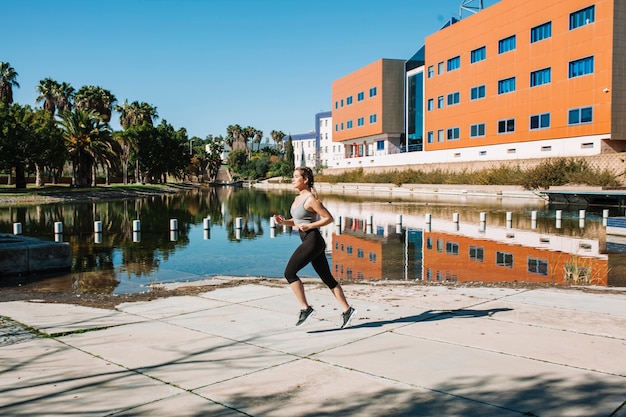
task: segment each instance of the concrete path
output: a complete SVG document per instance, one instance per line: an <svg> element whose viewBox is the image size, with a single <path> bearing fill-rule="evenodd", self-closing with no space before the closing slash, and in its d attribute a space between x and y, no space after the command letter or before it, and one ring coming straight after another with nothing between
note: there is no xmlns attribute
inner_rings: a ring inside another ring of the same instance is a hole
<svg viewBox="0 0 626 417"><path fill-rule="evenodd" d="M359 313L350 328L339 330L340 312L329 290L307 283L310 302L318 315L303 327L295 328L298 307L288 287L256 283L212 290L197 296L174 297L120 305L113 311L70 305L20 301L0 303L0 315L45 333L51 337L24 337L23 330L12 339L9 324L0 327L5 332L0 339L0 416L388 416L626 416L626 292L549 289L454 288L416 285L345 285L344 290Z"/></svg>

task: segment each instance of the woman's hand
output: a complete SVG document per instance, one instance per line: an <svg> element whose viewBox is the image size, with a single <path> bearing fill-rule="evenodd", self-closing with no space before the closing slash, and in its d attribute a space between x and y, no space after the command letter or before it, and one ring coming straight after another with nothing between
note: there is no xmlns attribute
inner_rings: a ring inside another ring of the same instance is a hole
<svg viewBox="0 0 626 417"><path fill-rule="evenodd" d="M275 215L273 216L276 224L281 225L284 223L285 219L280 215Z"/></svg>

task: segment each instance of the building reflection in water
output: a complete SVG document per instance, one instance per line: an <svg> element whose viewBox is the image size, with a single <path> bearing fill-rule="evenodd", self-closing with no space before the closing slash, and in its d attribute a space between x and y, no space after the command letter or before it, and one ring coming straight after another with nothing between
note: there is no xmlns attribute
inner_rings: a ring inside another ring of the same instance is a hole
<svg viewBox="0 0 626 417"><path fill-rule="evenodd" d="M329 245L332 253L332 269L338 278L371 280L398 279L439 282L526 282L560 284L603 285L611 284L609 277L609 255L600 251L599 239L573 237L490 225L433 219L433 225L425 223L419 227L388 224L369 224L366 220L351 218L342 218L342 228L336 228Z"/></svg>

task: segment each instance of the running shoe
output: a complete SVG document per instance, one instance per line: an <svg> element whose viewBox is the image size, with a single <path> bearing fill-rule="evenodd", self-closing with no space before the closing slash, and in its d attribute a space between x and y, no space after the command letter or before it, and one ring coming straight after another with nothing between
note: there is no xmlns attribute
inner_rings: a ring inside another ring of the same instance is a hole
<svg viewBox="0 0 626 417"><path fill-rule="evenodd" d="M315 310L310 306L305 310L301 310L298 322L297 321L296 326L300 326L304 324L308 319L314 316L315 316Z"/></svg>
<svg viewBox="0 0 626 417"><path fill-rule="evenodd" d="M346 311L342 313L343 325L342 323L341 328L345 328L345 327L349 326L350 323L352 319L356 314L357 310L352 307L349 307Z"/></svg>

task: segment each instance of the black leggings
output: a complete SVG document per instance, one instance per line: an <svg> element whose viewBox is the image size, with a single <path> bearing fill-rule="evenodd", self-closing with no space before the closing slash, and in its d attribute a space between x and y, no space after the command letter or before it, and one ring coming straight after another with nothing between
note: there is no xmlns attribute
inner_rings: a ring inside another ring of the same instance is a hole
<svg viewBox="0 0 626 417"><path fill-rule="evenodd" d="M299 280L297 273L309 263L311 263L314 269L326 285L331 289L337 287L338 283L334 278L331 272L325 253L326 244L319 230L320 229L313 229L305 232L299 231L302 242L296 249L289 260L285 269L285 277L290 284Z"/></svg>

